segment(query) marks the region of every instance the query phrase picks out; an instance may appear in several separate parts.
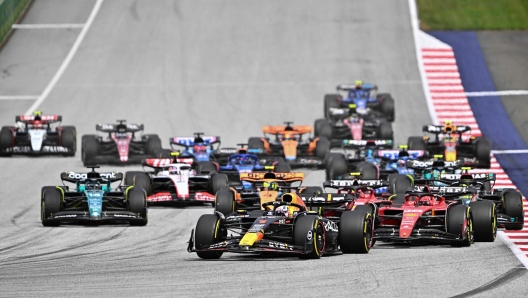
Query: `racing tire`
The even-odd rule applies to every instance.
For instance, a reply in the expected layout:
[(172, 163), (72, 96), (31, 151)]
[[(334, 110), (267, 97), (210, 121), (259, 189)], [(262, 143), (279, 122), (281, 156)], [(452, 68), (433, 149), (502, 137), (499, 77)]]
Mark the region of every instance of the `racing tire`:
[(319, 119), (315, 121), (314, 128), (314, 136), (319, 137), (325, 137), (329, 139), (331, 139), (333, 134), (333, 130), (332, 126), (328, 121), (327, 119)]
[(248, 141), (248, 149), (259, 149), (264, 152), (266, 151), (265, 145), (263, 140), (261, 138), (257, 137), (250, 137)]
[(482, 137), (478, 139), (478, 140), (475, 144), (475, 155), (478, 161), (483, 164), (490, 165), (491, 163), (491, 145), (488, 139), (484, 137)]
[(392, 124), (389, 122), (383, 122), (380, 124), (379, 131), (379, 138), (381, 139), (388, 140), (392, 140), (393, 138), (394, 132), (393, 134)]
[[(294, 245), (304, 247), (307, 249), (307, 253), (299, 255), (299, 258), (304, 259), (318, 259), (325, 254), (326, 234), (324, 226), (318, 216), (311, 215), (299, 216), (294, 224), (294, 230), (293, 234), (294, 238)], [(308, 251), (310, 245), (312, 246), (310, 251)]]
[(503, 198), (503, 209), (505, 214), (509, 216), (518, 219), (515, 221), (521, 221), (521, 223), (512, 225), (506, 225), (505, 228), (507, 230), (522, 230), (524, 226), (524, 215), (523, 202), (522, 195), (517, 191), (513, 189), (509, 189), (504, 191)]
[[(221, 242), (227, 236), (227, 232), (223, 227), (221, 219), (215, 214), (203, 214), (199, 219), (196, 225), (194, 236), (194, 244), (197, 249), (200, 249), (204, 246), (209, 246), (216, 243)], [(207, 259), (218, 259), (222, 256), (223, 252), (215, 251), (197, 251), (198, 258)]]
[(197, 168), (197, 173), (202, 174), (212, 174), (217, 172), (218, 170), (218, 169), (215, 163), (210, 161), (205, 161), (203, 162), (199, 162)]
[(143, 135), (147, 138), (146, 143), (147, 154), (151, 156), (155, 156), (155, 155), (158, 151), (162, 149), (161, 142), (161, 140), (158, 135), (154, 134)]
[(341, 95), (337, 94), (326, 94), (324, 97), (324, 114), (325, 118), (330, 118), (329, 109), (332, 108), (338, 108), (340, 107)]
[(82, 139), (81, 158), (85, 167), (86, 166), (96, 165), (96, 160), (99, 149), (99, 143), (96, 135), (83, 135)]
[(130, 226), (143, 226), (147, 225), (148, 221), (148, 210), (145, 190), (139, 186), (135, 186), (128, 190), (126, 194), (129, 207), (129, 211), (139, 215), (144, 219), (140, 220), (130, 221)]
[(395, 175), (395, 177), (390, 177), (393, 178), (392, 182), (389, 182), (389, 192), (392, 194), (396, 195), (396, 196), (392, 201), (396, 203), (403, 203), (403, 199), (407, 190), (409, 187), (413, 187), (413, 181), (409, 176), (402, 174), (392, 174), (390, 175)]
[(395, 104), (394, 100), (390, 94), (378, 94), (377, 97), (379, 99), (384, 98), (381, 104), (381, 111), (384, 115), (386, 117), (387, 121), (393, 122), (395, 119)]
[(274, 170), (272, 171), (279, 173), (290, 173), (291, 171), (291, 166), (283, 160), (281, 158), (274, 166)]
[(301, 188), (301, 193), (306, 194), (320, 194), (324, 193), (324, 191), (322, 187), (318, 186), (308, 186), (302, 189)]
[(75, 156), (77, 143), (76, 136), (76, 131), (75, 127), (71, 126), (64, 126), (61, 135), (61, 142), (62, 146), (68, 148), (69, 152), (63, 155), (67, 156)]
[(356, 166), (356, 170), (361, 173), (361, 179), (366, 180), (374, 180), (378, 179), (379, 175), (379, 172), (377, 166), (369, 162), (361, 162)]
[(47, 187), (42, 187), (41, 212), (41, 217), (42, 225), (50, 227), (51, 226), (59, 226), (61, 221), (55, 221), (47, 219), (54, 214), (60, 212), (61, 210), (62, 193), (58, 188), (51, 186)]
[(331, 144), (328, 138), (327, 138), (323, 136), (319, 138), (319, 139), (316, 143), (315, 154), (318, 158), (325, 159), (325, 158), (329, 151), (330, 153)]
[(211, 194), (215, 194), (221, 189), (228, 186), (228, 176), (225, 174), (223, 174), (216, 173), (211, 176), (210, 181), (211, 185), (209, 186), (211, 187), (210, 191)]
[(426, 144), (423, 138), (424, 137), (409, 137), (408, 140), (407, 145), (408, 143), (408, 150), (426, 150)]
[(495, 241), (496, 237), (497, 229), (497, 218), (495, 210), (495, 204), (491, 201), (475, 201), (470, 204), (474, 230), (474, 242), (491, 242)]
[(342, 213), (339, 226), (339, 241), (341, 249), (344, 254), (349, 254), (353, 253), (360, 254), (368, 253), (373, 245), (373, 227), (372, 214), (368, 212), (358, 210), (356, 211), (347, 211)]
[(234, 212), (235, 212), (237, 205), (235, 198), (235, 194), (233, 190), (230, 188), (226, 186), (227, 187), (223, 187), (216, 193), (215, 198), (215, 211), (219, 212), (226, 216)]
[(169, 149), (160, 149), (156, 151), (153, 157), (155, 158), (166, 159), (170, 159), (174, 157), (171, 154), (173, 151)]
[[(11, 127), (2, 127), (0, 133), (0, 151), (10, 148), (13, 146), (13, 133), (10, 128)], [(8, 157), (12, 155), (9, 151), (9, 153), (0, 152), (0, 157)]]
[(446, 214), (447, 218), (447, 232), (453, 234), (457, 235), (462, 239), (459, 241), (451, 243), (451, 246), (456, 247), (469, 247), (473, 242), (473, 226), (472, 221), (471, 210), (469, 206), (461, 205), (456, 205), (449, 208)]
[(329, 153), (325, 161), (326, 165), (326, 180), (334, 180), (343, 175), (347, 173), (348, 169), (348, 163), (346, 158), (343, 154), (337, 153)]
[(152, 185), (150, 177), (147, 173), (139, 171), (130, 171), (125, 173), (124, 184), (128, 186), (136, 186), (140, 187), (145, 190), (147, 196), (153, 195), (152, 194)]

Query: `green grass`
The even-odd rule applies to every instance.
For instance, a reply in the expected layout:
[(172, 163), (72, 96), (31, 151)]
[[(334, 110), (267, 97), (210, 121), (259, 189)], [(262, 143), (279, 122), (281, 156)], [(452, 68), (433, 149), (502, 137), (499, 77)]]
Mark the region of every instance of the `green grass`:
[(517, 30), (528, 29), (528, 0), (417, 0), (418, 9), (420, 21), (420, 26), (422, 30)]

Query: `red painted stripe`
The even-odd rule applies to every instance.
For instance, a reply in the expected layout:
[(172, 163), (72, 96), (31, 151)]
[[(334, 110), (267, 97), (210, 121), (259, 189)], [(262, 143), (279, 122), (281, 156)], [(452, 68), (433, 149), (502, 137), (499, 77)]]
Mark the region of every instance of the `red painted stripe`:
[(459, 82), (453, 83), (434, 83), (432, 82), (428, 84), (430, 87), (435, 86), (456, 86), (462, 88), (464, 87)]
[(422, 58), (425, 59), (453, 59), (456, 57), (453, 55), (422, 55)]
[(423, 66), (456, 66), (456, 63), (452, 62), (443, 62), (445, 63), (439, 62), (427, 62), (423, 64), (425, 65)]
[(524, 239), (528, 240), (528, 236), (523, 235), (521, 236), (508, 236), (508, 238), (513, 239)]
[(422, 52), (453, 52), (453, 50), (452, 49), (438, 48), (421, 48)]
[(462, 88), (463, 89), (453, 90), (430, 90), (431, 92), (440, 93), (464, 93), (464, 89)]
[(524, 242), (526, 241), (514, 241), (516, 242), (512, 242), (516, 245), (528, 245), (528, 241)]
[(458, 71), (457, 70), (449, 69), (426, 69), (426, 73), (458, 73)]
[(528, 229), (524, 229), (526, 230), (519, 230), (515, 231), (509, 230), (504, 231), (504, 233), (508, 234), (515, 233), (527, 233), (528, 235)]

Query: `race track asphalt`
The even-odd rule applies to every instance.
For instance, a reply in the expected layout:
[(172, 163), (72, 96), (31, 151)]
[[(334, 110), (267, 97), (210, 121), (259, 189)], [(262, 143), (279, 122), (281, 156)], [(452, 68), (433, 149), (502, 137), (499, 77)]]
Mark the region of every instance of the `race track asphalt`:
[[(430, 122), (419, 76), (412, 36), (407, 1), (170, 1), (166, 0), (146, 1), (106, 0), (73, 60), (49, 96), (40, 107), (43, 112), (63, 115), (64, 123), (77, 125), (78, 135), (93, 133), (95, 124), (120, 119), (145, 123), (146, 133), (158, 133), (167, 147), (169, 137), (200, 131), (222, 136), (224, 145), (233, 146), (251, 136), (260, 136), (260, 126), (291, 120), (298, 124), (309, 124), (322, 115), (322, 100), (324, 93), (333, 91), (337, 84), (362, 79), (392, 93), (397, 102), (396, 141), (402, 144), (410, 134), (421, 135), (421, 126)], [(200, 215), (212, 211), (211, 207), (173, 208), (150, 208), (148, 227), (108, 226), (65, 226), (57, 228), (43, 228), (40, 222), (39, 194), (41, 186), (58, 184), (60, 171), (83, 171), (79, 153), (75, 158), (16, 158), (0, 159), (0, 297), (52, 296), (180, 296), (184, 297), (292, 295), (310, 297), (325, 295), (337, 296), (444, 297), (466, 293), (492, 297), (508, 291), (508, 297), (522, 297), (528, 286), (522, 282), (525, 270), (516, 269), (520, 264), (507, 247), (499, 241), (455, 249), (447, 246), (415, 246), (379, 244), (367, 255), (338, 255), (303, 262), (297, 258), (226, 255), (217, 261), (203, 261), (185, 251), (190, 232)], [(20, 71), (0, 80), (4, 95), (38, 95), (50, 81), (75, 39), (77, 30), (17, 31), (0, 54), (0, 69), (5, 70), (15, 60)], [(36, 0), (24, 21), (28, 22), (35, 6), (57, 18), (46, 22), (84, 23), (95, 1), (75, 1), (79, 6), (67, 5), (70, 16), (66, 21), (55, 11), (57, 0)], [(0, 118), (6, 126), (31, 106), (32, 101), (0, 101)], [(306, 185), (320, 184), (325, 176), (320, 172), (307, 172)], [(138, 167), (118, 168), (124, 172)], [(113, 170), (117, 168), (105, 166), (101, 170)], [(39, 59), (28, 59), (38, 53)]]

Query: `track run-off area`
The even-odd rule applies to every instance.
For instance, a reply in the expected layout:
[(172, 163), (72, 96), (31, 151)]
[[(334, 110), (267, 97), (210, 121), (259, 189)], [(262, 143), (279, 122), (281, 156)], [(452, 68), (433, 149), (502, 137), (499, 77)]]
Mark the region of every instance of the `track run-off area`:
[[(344, 1), (283, 1), (67, 0), (35, 0), (20, 25), (0, 53), (0, 116), (5, 126), (13, 123), (15, 115), (37, 110), (63, 116), (63, 124), (77, 126), (78, 142), (81, 135), (94, 133), (95, 124), (124, 119), (145, 124), (145, 133), (158, 133), (167, 148), (169, 137), (189, 135), (197, 131), (221, 136), (223, 146), (233, 146), (261, 133), (261, 126), (290, 121), (310, 125), (323, 115), (323, 94), (334, 91), (336, 85), (360, 79), (377, 84), (382, 91), (390, 92), (396, 100), (395, 140), (399, 144), (405, 143), (409, 135), (421, 135), (421, 126), (433, 122), (422, 82), (420, 59), (417, 54), (415, 9), (413, 1), (402, 0)], [(498, 296), (523, 297), (527, 291), (526, 268), (500, 239), (492, 243), (478, 243), (466, 248), (436, 245), (426, 246), (378, 244), (366, 255), (335, 255), (316, 260), (302, 260), (290, 257), (266, 257), (226, 254), (219, 260), (205, 261), (186, 251), (189, 236), (200, 215), (212, 212), (212, 207), (150, 208), (147, 227), (109, 226), (64, 226), (46, 229), (40, 222), (40, 190), (42, 186), (60, 184), (59, 174), (64, 171), (83, 171), (79, 150), (75, 158), (41, 157), (1, 158), (0, 190), (0, 296), (139, 296), (250, 296), (288, 295), (312, 297), (321, 295), (344, 296), (435, 297), (466, 296), (493, 297)], [(320, 185), (324, 179), (324, 172), (306, 171), (305, 185)], [(141, 168), (103, 166), (101, 170), (129, 171)]]

